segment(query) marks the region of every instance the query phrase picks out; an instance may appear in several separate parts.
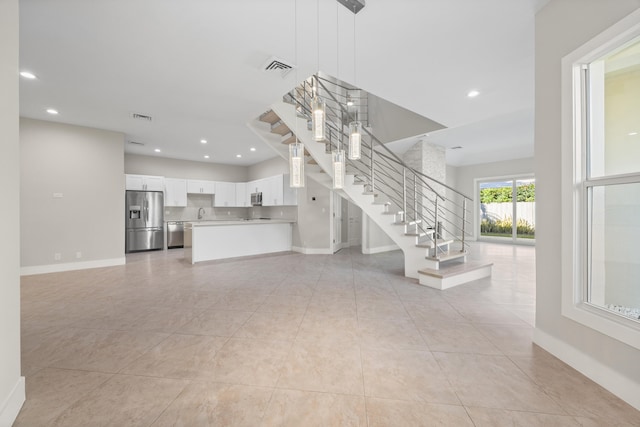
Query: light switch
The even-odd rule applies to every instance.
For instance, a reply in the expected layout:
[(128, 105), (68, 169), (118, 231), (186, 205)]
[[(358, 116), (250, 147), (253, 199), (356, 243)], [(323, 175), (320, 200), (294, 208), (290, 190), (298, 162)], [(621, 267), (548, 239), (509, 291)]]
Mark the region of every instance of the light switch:
[(63, 198), (63, 193), (53, 193), (53, 198)]

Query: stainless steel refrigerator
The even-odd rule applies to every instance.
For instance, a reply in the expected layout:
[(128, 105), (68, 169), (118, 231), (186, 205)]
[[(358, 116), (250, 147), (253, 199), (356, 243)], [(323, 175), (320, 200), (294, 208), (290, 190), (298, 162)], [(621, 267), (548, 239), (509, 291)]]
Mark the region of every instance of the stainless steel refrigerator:
[(164, 206), (163, 199), (163, 193), (155, 191), (126, 191), (126, 253), (149, 250), (162, 249), (164, 240), (163, 211)]

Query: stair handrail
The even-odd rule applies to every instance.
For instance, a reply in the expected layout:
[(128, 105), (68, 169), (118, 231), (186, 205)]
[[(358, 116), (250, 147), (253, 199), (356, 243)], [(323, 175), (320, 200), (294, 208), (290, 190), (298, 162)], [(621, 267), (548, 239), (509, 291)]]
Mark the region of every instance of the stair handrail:
[[(365, 127), (362, 129), (368, 134), (371, 139), (377, 143), (379, 147), (381, 147), (390, 154), (393, 159), (402, 166), (409, 169), (415, 173), (448, 189), (468, 200), (473, 200), (472, 198), (452, 187), (440, 181), (412, 168), (404, 163), (404, 161), (394, 153), (383, 143)], [(320, 85), (329, 95), (333, 101), (340, 105), (342, 111), (348, 113), (348, 112), (341, 103), (337, 100), (333, 94), (316, 75), (317, 80)]]
[[(414, 186), (413, 207), (416, 230), (420, 229), (425, 230), (417, 219), (427, 219), (426, 214), (432, 214), (434, 219), (434, 253), (445, 252), (437, 246), (440, 229), (438, 210), (441, 209), (450, 213), (456, 218), (461, 219), (462, 228), (445, 216), (443, 220), (461, 233), (461, 252), (465, 252), (466, 222), (466, 212), (467, 200), (472, 201), (470, 197), (452, 187), (409, 166), (386, 146), (366, 128), (363, 129), (371, 139), (370, 150), (370, 170), (369, 175), (371, 191), (375, 190), (374, 154), (389, 164), (385, 166), (378, 159), (377, 163), (381, 167), (386, 167), (398, 174), (404, 174), (402, 183), (387, 173), (382, 174), (403, 187), (402, 196), (397, 189), (383, 181), (383, 185), (388, 187), (387, 192), (392, 191), (396, 193), (401, 197), (401, 201), (387, 193), (382, 193), (397, 205), (403, 207), (403, 221), (407, 222), (406, 201), (406, 171), (409, 170), (414, 176)], [(325, 106), (327, 110), (327, 120), (329, 129), (327, 141), (327, 153), (334, 145), (332, 134), (338, 134), (341, 142), (343, 137), (348, 135), (344, 130), (344, 116), (350, 117), (350, 113), (320, 79), (339, 87), (344, 87), (315, 75), (316, 82), (330, 98), (340, 109), (339, 113), (329, 104), (325, 101)], [(322, 96), (317, 89), (308, 91), (307, 85), (312, 86), (307, 80), (303, 80), (301, 91), (299, 86), (293, 89), (291, 98), (306, 114), (306, 118), (310, 117), (311, 110), (306, 96)], [(435, 203), (433, 209), (419, 201), (417, 190), (417, 176), (422, 186), (434, 194)], [(432, 187), (427, 180), (450, 190), (463, 198), (462, 207), (452, 199), (444, 197)], [(462, 208), (462, 215), (460, 216), (446, 207), (438, 206), (437, 199)], [(362, 170), (356, 162), (350, 161), (351, 166), (355, 166), (358, 171)], [(398, 171), (392, 164), (402, 165), (402, 172)], [(421, 190), (419, 199), (428, 198)], [(302, 91), (302, 102), (296, 97)], [(381, 147), (390, 154), (380, 151), (379, 147)], [(422, 213), (418, 214), (418, 206)], [(441, 227), (445, 232), (447, 227)], [(361, 90), (356, 88), (348, 90)], [(374, 142), (379, 146), (374, 147)], [(366, 157), (364, 150), (362, 155)]]

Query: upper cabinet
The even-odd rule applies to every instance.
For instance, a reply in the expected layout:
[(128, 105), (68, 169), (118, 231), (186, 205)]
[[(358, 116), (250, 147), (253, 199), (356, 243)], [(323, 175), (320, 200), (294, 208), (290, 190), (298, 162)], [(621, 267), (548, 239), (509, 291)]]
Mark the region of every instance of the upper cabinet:
[(297, 188), (290, 188), (290, 175), (286, 173), (283, 177), (283, 204), (290, 206), (298, 206), (297, 193)]
[[(262, 192), (262, 206), (269, 206), (297, 205), (297, 190), (289, 188), (289, 179), (288, 175), (278, 175), (257, 180), (246, 183), (246, 188), (247, 198), (249, 199), (251, 193), (258, 192)], [(250, 206), (249, 202), (246, 206)]]
[(215, 187), (216, 183), (215, 181), (193, 180), (187, 180), (187, 193), (208, 194), (215, 194)]
[(247, 191), (247, 183), (242, 182), (240, 183), (235, 183), (236, 201), (236, 207), (247, 207), (251, 206), (250, 201), (250, 197)]
[(187, 207), (187, 180), (181, 179), (165, 178), (165, 206), (180, 207)]
[(164, 177), (160, 176), (137, 175), (125, 174), (126, 182), (126, 190), (151, 191), (164, 191)]
[(192, 180), (143, 175), (126, 174), (126, 190), (153, 191), (165, 191), (165, 206), (182, 207), (187, 207), (187, 194), (198, 194), (215, 195), (213, 202), (213, 207), (251, 207), (250, 194), (257, 192), (262, 193), (262, 206), (297, 206), (297, 190), (289, 188), (289, 175), (277, 175), (244, 183), (222, 182), (199, 180)]
[(263, 202), (263, 206), (279, 206), (284, 204), (283, 195), (283, 175), (277, 175), (264, 179)]
[(236, 201), (236, 184), (232, 182), (215, 182), (215, 188), (214, 207), (233, 207), (237, 206)]

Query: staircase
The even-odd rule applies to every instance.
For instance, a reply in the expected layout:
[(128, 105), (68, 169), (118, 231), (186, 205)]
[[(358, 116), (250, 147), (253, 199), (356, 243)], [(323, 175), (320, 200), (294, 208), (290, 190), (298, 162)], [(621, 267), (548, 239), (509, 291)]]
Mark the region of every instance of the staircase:
[[(285, 101), (274, 103), (268, 111), (248, 125), (260, 138), (284, 158), (288, 159), (288, 145), (298, 140), (305, 145), (305, 175), (353, 202), (392, 239), (403, 252), (405, 276), (417, 279), (420, 284), (438, 289), (445, 289), (485, 277), (490, 276), (492, 264), (484, 262), (467, 262), (468, 246), (465, 242), (465, 228), (468, 216), (467, 203), (470, 199), (455, 190), (408, 167), (382, 144), (366, 129), (368, 143), (363, 142), (361, 160), (348, 160), (343, 189), (333, 189), (331, 152), (346, 136), (345, 126), (352, 119), (348, 110), (338, 99), (345, 86), (335, 80), (314, 76), (315, 82), (309, 79), (285, 97)], [(309, 127), (311, 93), (324, 96), (327, 107), (327, 125), (328, 135), (325, 141), (316, 142)], [(452, 198), (443, 197), (446, 191), (463, 200), (461, 206)]]

